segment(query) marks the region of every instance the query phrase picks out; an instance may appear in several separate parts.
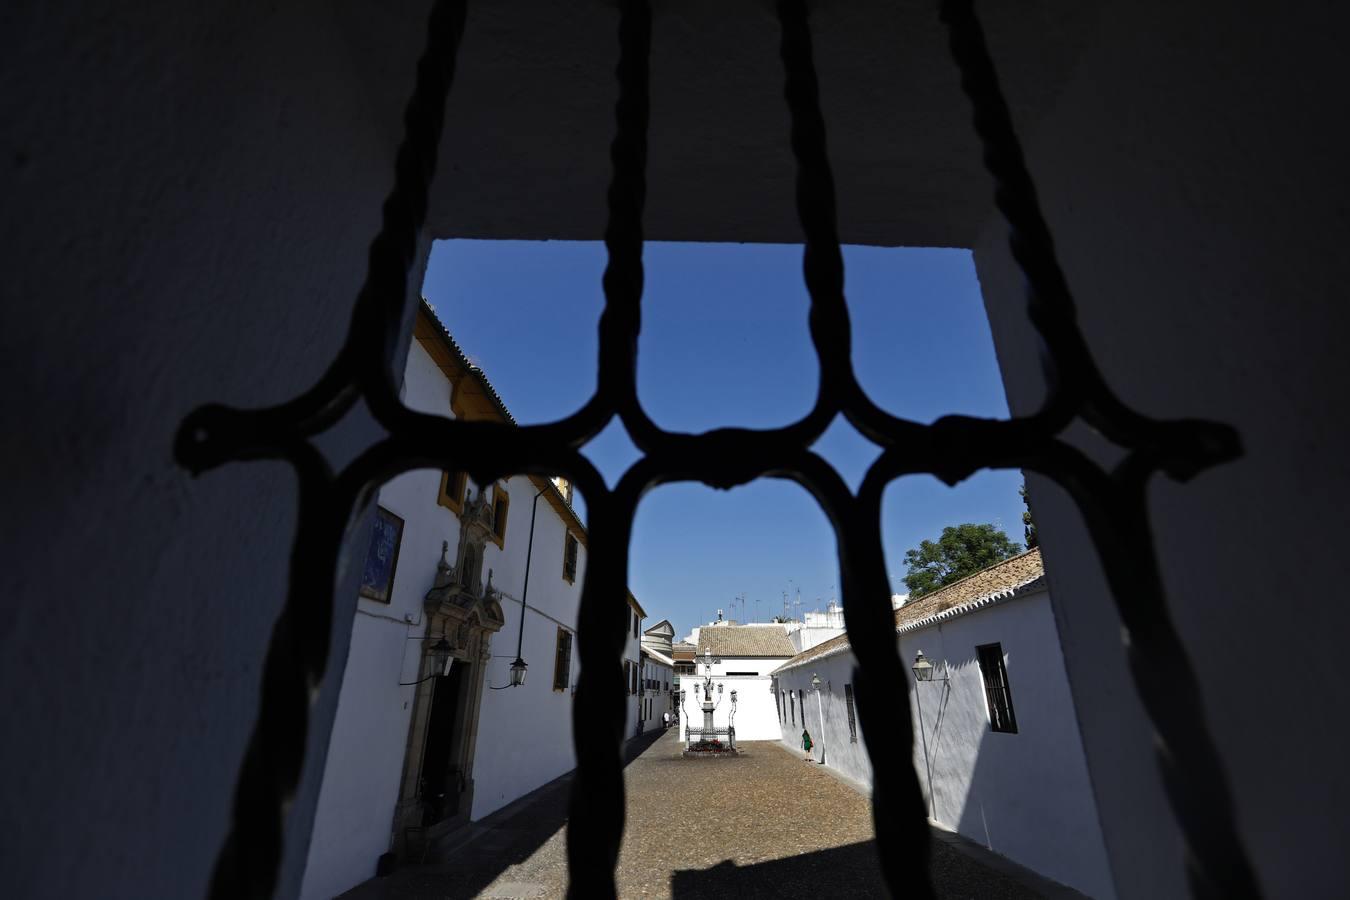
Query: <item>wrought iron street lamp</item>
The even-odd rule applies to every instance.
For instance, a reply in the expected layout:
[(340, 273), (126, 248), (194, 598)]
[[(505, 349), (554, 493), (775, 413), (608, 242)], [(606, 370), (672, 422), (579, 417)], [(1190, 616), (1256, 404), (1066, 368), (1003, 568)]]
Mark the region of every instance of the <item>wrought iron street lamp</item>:
[(432, 664), (430, 673), (424, 677), (412, 682), (399, 682), (399, 686), (410, 686), (417, 685), (436, 677), (448, 675), (454, 660), (452, 648), (443, 635), (429, 650), (428, 656), (431, 660)]
[(452, 649), (443, 635), (431, 648), (431, 653), (433, 661), (433, 674), (438, 675), (448, 675), (453, 661)]
[(818, 715), (820, 723), (819, 737), (820, 753), (820, 757), (819, 764), (824, 765), (826, 761), (826, 752), (824, 739), (825, 731), (825, 725), (823, 717), (823, 704), (821, 686), (822, 682), (819, 678), (817, 673), (813, 673), (810, 685), (810, 690), (816, 694), (818, 703)]
[(524, 627), (527, 608), (526, 603), (527, 599), (532, 555), (533, 540), (537, 515), (537, 506), (539, 498), (548, 489), (549, 484), (538, 490), (533, 498), (530, 529), (527, 545), (527, 553), (522, 591), (517, 656), (510, 666), (510, 687), (524, 686), (527, 665), (523, 660), (522, 652)]
[(933, 677), (933, 666), (926, 658), (921, 650), (919, 650), (912, 668), (916, 681), (922, 682), (931, 681)]
[(527, 665), (519, 655), (510, 665), (510, 682), (511, 686), (522, 686), (525, 680)]
[(918, 714), (921, 738), (924, 753), (928, 787), (930, 819), (935, 819), (935, 800), (932, 783), (931, 766), (926, 740), (926, 733), (923, 718), (919, 682), (948, 681), (945, 661), (942, 665), (943, 674), (935, 679), (935, 668), (919, 649), (912, 668), (916, 683), (915, 688), (915, 698)]

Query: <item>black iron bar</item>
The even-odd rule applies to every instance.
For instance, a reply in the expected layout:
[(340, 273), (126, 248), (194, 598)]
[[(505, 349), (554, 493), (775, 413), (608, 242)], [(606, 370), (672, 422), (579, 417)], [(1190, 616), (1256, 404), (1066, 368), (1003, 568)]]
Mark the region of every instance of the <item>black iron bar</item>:
[[(643, 494), (660, 483), (689, 480), (724, 489), (764, 477), (791, 479), (814, 496), (835, 530), (848, 635), (857, 660), (854, 691), (859, 721), (875, 749), (873, 811), (883, 874), (895, 894), (930, 898), (927, 813), (916, 767), (892, 764), (896, 751), (914, 753), (913, 720), (893, 713), (895, 689), (908, 681), (894, 634), (880, 530), (881, 496), (887, 484), (904, 475), (930, 472), (951, 485), (982, 468), (1020, 468), (1043, 473), (1065, 486), (1082, 510), (1130, 638), (1129, 660), (1137, 689), (1155, 728), (1165, 783), (1187, 845), (1193, 892), (1202, 897), (1256, 897), (1259, 887), (1236, 832), (1231, 797), (1205, 720), (1198, 684), (1165, 603), (1145, 505), (1146, 481), (1159, 471), (1183, 479), (1238, 454), (1236, 434), (1214, 423), (1153, 420), (1128, 408), (1107, 388), (1076, 325), (1073, 303), (970, 0), (950, 0), (941, 7), (1001, 211), (1009, 222), (1012, 253), (1028, 279), (1028, 315), (1046, 343), (1050, 399), (1036, 415), (1006, 422), (953, 416), (926, 426), (887, 414), (866, 397), (853, 372), (833, 183), (804, 0), (777, 3), (798, 215), (804, 235), (803, 274), (811, 299), (809, 326), (822, 373), (816, 403), (803, 420), (772, 431), (724, 428), (697, 435), (665, 433), (644, 413), (636, 393), (636, 350), (641, 317), (651, 15), (647, 0), (620, 0), (615, 115), (597, 391), (578, 413), (549, 425), (523, 427), (448, 419), (413, 412), (399, 402), (393, 363), (407, 331), (410, 270), (425, 218), (464, 16), (463, 0), (438, 0), (433, 11), (388, 198), (343, 349), (315, 386), (288, 404), (251, 412), (206, 405), (183, 421), (175, 448), (180, 462), (196, 474), (238, 459), (288, 460), (298, 473), (300, 498), (287, 598), (267, 647), (258, 717), (237, 779), (231, 828), (211, 880), (212, 897), (268, 897), (274, 892), (283, 849), (283, 821), (303, 766), (311, 694), (328, 669), (334, 579), (345, 539), (383, 482), (407, 470), (436, 467), (467, 471), (481, 484), (512, 474), (566, 475), (586, 497), (590, 513), (588, 552), (578, 619), (579, 676), (573, 712), (577, 765), (568, 830), (569, 896), (611, 898), (625, 812), (620, 753), (627, 697), (620, 661), (625, 643), (628, 548), (634, 514)], [(855, 497), (810, 446), (839, 413), (883, 449)], [(312, 443), (360, 399), (364, 399), (389, 433), (335, 474)], [(617, 415), (643, 454), (611, 491), (578, 449)], [(1105, 472), (1057, 436), (1073, 418), (1082, 418), (1127, 450), (1126, 462)]]

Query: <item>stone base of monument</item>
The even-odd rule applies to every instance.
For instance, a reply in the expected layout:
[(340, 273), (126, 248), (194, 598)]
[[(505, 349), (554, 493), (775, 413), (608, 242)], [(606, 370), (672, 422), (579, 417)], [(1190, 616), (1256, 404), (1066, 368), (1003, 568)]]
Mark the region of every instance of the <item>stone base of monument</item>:
[(730, 758), (740, 755), (740, 751), (730, 744), (715, 740), (691, 742), (682, 753), (683, 758)]

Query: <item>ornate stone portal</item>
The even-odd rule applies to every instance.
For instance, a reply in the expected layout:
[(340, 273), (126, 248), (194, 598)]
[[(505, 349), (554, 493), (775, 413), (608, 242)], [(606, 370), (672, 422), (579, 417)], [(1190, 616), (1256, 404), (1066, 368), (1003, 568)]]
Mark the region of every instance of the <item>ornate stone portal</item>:
[[(444, 542), (433, 586), (423, 600), (429, 623), (418, 678), (425, 678), (416, 687), (399, 802), (395, 814), (393, 844), (400, 856), (423, 851), (435, 838), (468, 820), (473, 798), (473, 765), (483, 683), (490, 654), (490, 636), (504, 626), (504, 615), (489, 569), (486, 586), (481, 579), (485, 545), (492, 538), (492, 510), (482, 491), (463, 507), (455, 565), (447, 562), (448, 542)], [(448, 672), (432, 672), (431, 648), (442, 636), (451, 647), (451, 661)]]

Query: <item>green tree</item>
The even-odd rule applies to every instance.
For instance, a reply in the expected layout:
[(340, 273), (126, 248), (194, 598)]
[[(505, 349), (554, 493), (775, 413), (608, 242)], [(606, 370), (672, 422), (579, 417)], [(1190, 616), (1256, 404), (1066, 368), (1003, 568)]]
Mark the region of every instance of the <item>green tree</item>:
[(1022, 519), (1024, 526), (1024, 538), (1027, 549), (1032, 549), (1038, 546), (1038, 539), (1035, 525), (1030, 508), (1025, 481), (1018, 490), (1026, 508), (1022, 515)]
[(913, 600), (1019, 553), (1023, 548), (994, 525), (967, 523), (944, 528), (938, 541), (923, 540), (918, 548), (908, 550), (905, 555), (908, 573), (904, 580)]

